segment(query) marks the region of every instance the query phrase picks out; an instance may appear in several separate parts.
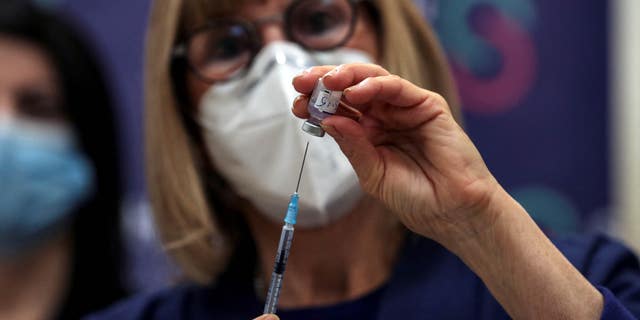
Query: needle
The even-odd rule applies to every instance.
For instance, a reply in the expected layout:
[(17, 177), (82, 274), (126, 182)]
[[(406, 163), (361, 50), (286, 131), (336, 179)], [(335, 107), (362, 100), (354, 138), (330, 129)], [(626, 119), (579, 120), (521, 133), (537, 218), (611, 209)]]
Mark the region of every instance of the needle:
[(298, 193), (299, 188), (302, 175), (305, 163), (308, 150), (309, 146), (309, 142), (307, 142), (305, 149), (305, 151), (303, 157), (302, 165), (300, 169), (299, 175), (295, 192)]
[(286, 265), (292, 242), (294, 233), (294, 225), (295, 225), (298, 212), (298, 202), (299, 196), (298, 191), (303, 170), (309, 146), (309, 142), (307, 142), (295, 192), (291, 195), (291, 199), (288, 208), (286, 216), (284, 220), (285, 224), (282, 229), (270, 283), (265, 303), (264, 312), (266, 314), (274, 314), (276, 311)]

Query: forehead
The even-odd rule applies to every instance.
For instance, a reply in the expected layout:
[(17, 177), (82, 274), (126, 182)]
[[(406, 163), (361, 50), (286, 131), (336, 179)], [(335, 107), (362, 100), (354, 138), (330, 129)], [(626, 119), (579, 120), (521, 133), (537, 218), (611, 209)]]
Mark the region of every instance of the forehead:
[(240, 16), (250, 19), (268, 15), (271, 13), (284, 10), (288, 4), (296, 0), (203, 0), (184, 0), (183, 4), (180, 27), (182, 32), (188, 32), (197, 28), (205, 24), (209, 19), (230, 16)]
[(260, 17), (267, 16), (280, 12), (284, 11), (286, 8), (292, 1), (288, 0), (270, 0), (266, 1), (253, 1), (244, 5), (243, 7), (239, 8), (238, 14), (242, 16), (249, 19), (255, 19)]
[(9, 86), (17, 86), (29, 84), (51, 84), (55, 83), (55, 73), (48, 57), (43, 50), (39, 47), (26, 41), (11, 37), (0, 35), (0, 71), (0, 86), (6, 87)]

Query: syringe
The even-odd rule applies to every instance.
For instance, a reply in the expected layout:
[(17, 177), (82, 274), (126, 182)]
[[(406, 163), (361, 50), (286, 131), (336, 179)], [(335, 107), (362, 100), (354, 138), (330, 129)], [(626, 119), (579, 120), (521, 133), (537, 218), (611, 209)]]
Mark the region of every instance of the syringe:
[(285, 223), (282, 229), (281, 236), (279, 242), (273, 270), (264, 309), (264, 314), (275, 314), (278, 300), (280, 293), (286, 265), (292, 242), (294, 233), (294, 224), (295, 226), (298, 210), (298, 200), (299, 198), (298, 191), (309, 145), (309, 143), (307, 142), (295, 192), (291, 196), (286, 216), (284, 220)]

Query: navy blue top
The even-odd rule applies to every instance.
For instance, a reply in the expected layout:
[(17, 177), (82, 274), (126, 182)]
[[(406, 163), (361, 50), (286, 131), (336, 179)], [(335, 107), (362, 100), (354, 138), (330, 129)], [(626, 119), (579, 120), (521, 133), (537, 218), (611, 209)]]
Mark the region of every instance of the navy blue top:
[(376, 318), (381, 299), (387, 286), (384, 286), (358, 299), (341, 303), (334, 305), (322, 307), (310, 308), (291, 310), (278, 310), (277, 313), (281, 320), (341, 320), (364, 319), (374, 319)]
[[(332, 306), (297, 310), (285, 310), (279, 313), (283, 320), (310, 319), (510, 319), (482, 282), (460, 259), (433, 241), (413, 235), (407, 241), (390, 279), (385, 286), (359, 299)], [(251, 279), (243, 283), (219, 281), (217, 286), (187, 285), (168, 289), (157, 293), (139, 296), (118, 304), (107, 310), (89, 317), (93, 320), (112, 319), (236, 319), (249, 320), (261, 314), (264, 304), (255, 295)], [(583, 275), (603, 294), (605, 303), (602, 319), (635, 319), (640, 316), (640, 270), (636, 256), (622, 245), (602, 235), (556, 239), (554, 243)]]

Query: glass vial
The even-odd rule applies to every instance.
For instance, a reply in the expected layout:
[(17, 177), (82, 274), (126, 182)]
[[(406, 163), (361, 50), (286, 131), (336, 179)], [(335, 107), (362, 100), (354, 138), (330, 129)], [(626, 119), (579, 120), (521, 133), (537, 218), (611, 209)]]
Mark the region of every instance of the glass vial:
[(308, 110), (310, 114), (310, 118), (302, 125), (302, 130), (312, 135), (319, 137), (324, 137), (325, 132), (320, 125), (323, 119), (335, 114), (339, 105), (342, 95), (342, 91), (332, 91), (327, 89), (323, 84), (322, 79), (318, 79), (308, 104)]

